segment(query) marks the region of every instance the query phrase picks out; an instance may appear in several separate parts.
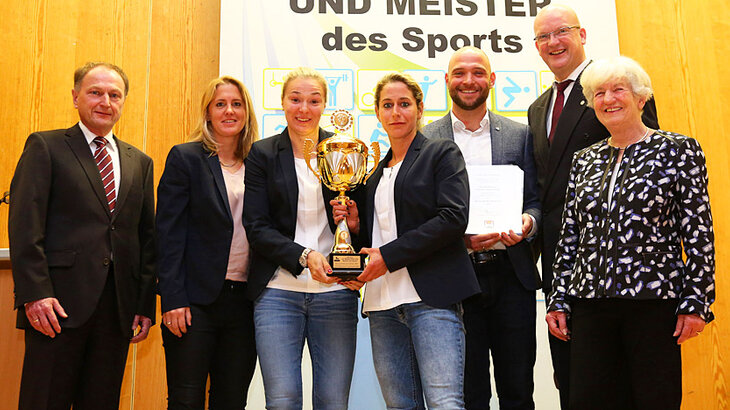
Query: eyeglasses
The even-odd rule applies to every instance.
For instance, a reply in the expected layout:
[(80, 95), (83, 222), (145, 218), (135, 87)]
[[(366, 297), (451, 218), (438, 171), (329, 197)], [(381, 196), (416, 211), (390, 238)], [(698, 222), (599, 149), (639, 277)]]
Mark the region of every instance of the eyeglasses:
[(551, 32), (546, 33), (538, 35), (534, 37), (534, 41), (542, 44), (548, 42), (552, 34), (558, 39), (566, 37), (570, 32), (571, 30), (576, 29), (580, 29), (580, 25), (575, 25), (571, 26), (562, 27)]

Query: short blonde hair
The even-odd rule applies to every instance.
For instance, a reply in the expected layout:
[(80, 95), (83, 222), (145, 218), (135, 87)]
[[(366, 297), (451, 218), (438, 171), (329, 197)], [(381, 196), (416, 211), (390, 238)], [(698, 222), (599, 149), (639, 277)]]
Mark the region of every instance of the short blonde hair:
[(582, 74), (580, 82), (589, 107), (593, 107), (594, 94), (596, 89), (608, 81), (613, 80), (625, 80), (630, 86), (633, 94), (647, 101), (652, 97), (653, 93), (650, 77), (642, 67), (633, 59), (623, 56), (600, 59), (588, 65)]
[(323, 100), (325, 104), (327, 101), (327, 96), (328, 88), (326, 80), (322, 74), (312, 68), (306, 67), (297, 67), (289, 72), (284, 79), (282, 87), (281, 99), (284, 100), (287, 88), (290, 82), (296, 79), (302, 78), (307, 79), (314, 79), (319, 85), (322, 90)]
[(211, 80), (207, 86), (202, 98), (199, 112), (200, 116), (197, 124), (190, 136), (190, 141), (201, 141), (207, 150), (211, 152), (211, 155), (217, 155), (217, 143), (213, 134), (212, 126), (208, 118), (208, 108), (214, 97), (217, 89), (220, 85), (227, 84), (234, 85), (240, 92), (246, 112), (246, 118), (245, 123), (240, 135), (234, 154), (237, 158), (243, 160), (247, 155), (252, 144), (259, 139), (258, 124), (254, 110), (253, 102), (247, 89), (239, 80), (229, 76), (221, 76), (221, 77)]

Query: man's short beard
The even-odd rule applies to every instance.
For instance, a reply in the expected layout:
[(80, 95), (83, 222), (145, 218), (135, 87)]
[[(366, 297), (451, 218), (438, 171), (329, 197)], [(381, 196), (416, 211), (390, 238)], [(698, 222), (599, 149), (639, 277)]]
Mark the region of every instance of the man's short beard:
[(489, 89), (487, 89), (486, 92), (482, 92), (478, 98), (471, 104), (467, 104), (459, 97), (458, 90), (449, 91), (453, 104), (466, 111), (470, 111), (476, 109), (486, 102), (489, 94)]

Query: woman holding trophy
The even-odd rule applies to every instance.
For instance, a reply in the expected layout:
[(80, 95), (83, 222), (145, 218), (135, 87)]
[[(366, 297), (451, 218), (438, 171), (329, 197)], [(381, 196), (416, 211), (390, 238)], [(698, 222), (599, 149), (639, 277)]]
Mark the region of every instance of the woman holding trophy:
[(255, 143), (246, 159), (244, 224), (253, 251), (247, 293), (254, 302), (254, 318), (259, 358), (263, 377), (267, 408), (290, 409), (302, 408), (301, 360), (303, 347), (306, 339), (312, 359), (313, 377), (312, 405), (318, 409), (346, 409), (355, 358), (358, 286), (351, 281), (341, 285), (338, 278), (327, 276), (332, 270), (324, 255), (333, 247), (335, 226), (329, 202), (336, 194), (324, 188), (308, 168), (303, 151), (306, 140), (321, 141), (331, 135), (318, 126), (326, 105), (327, 85), (322, 75), (309, 68), (296, 68), (286, 76), (282, 88), (282, 104), (288, 126), (282, 133)]
[(333, 203), (337, 220), (347, 214), (350, 228), (367, 246), (360, 251), (369, 255), (368, 265), (358, 279), (366, 284), (362, 309), (369, 317), (375, 370), (388, 408), (424, 408), (423, 396), (429, 409), (463, 409), (463, 377), (465, 354), (465, 337), (460, 301), (479, 292), (479, 286), (462, 238), (467, 225), (469, 190), (464, 160), (456, 144), (446, 139), (427, 140), (418, 130), (423, 110), (423, 94), (418, 84), (408, 75), (393, 73), (385, 76), (378, 83), (375, 91), (376, 115), (387, 133), (391, 148), (367, 182), (366, 197), (359, 210), (349, 201), (347, 207)]
[(209, 408), (245, 408), (249, 384), (255, 371), (256, 357), (253, 321), (253, 306), (245, 294), (249, 262), (249, 246), (242, 222), (244, 191), (244, 159), (258, 136), (258, 128), (252, 101), (245, 87), (236, 79), (224, 76), (211, 81), (203, 95), (199, 119), (190, 142), (174, 146), (169, 153), (164, 172), (159, 183), (156, 222), (158, 249), (158, 284), (162, 308), (162, 332), (166, 361), (169, 409), (204, 408), (207, 379), (210, 375)]

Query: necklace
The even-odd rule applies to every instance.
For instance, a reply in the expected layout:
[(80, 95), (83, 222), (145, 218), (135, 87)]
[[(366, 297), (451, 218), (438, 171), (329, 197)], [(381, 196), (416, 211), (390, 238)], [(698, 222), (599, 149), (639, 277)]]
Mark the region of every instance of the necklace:
[(608, 145), (619, 149), (620, 150), (624, 150), (628, 147), (634, 144), (641, 142), (647, 138), (650, 134), (651, 130), (648, 126), (645, 132), (641, 138), (635, 141), (630, 143), (623, 147), (619, 147), (615, 145), (612, 140), (614, 138), (611, 136), (608, 141)]
[(219, 162), (221, 166), (228, 168), (233, 167), (239, 163), (239, 161), (237, 158), (233, 163), (229, 164), (226, 164), (222, 161), (221, 161), (219, 157)]

